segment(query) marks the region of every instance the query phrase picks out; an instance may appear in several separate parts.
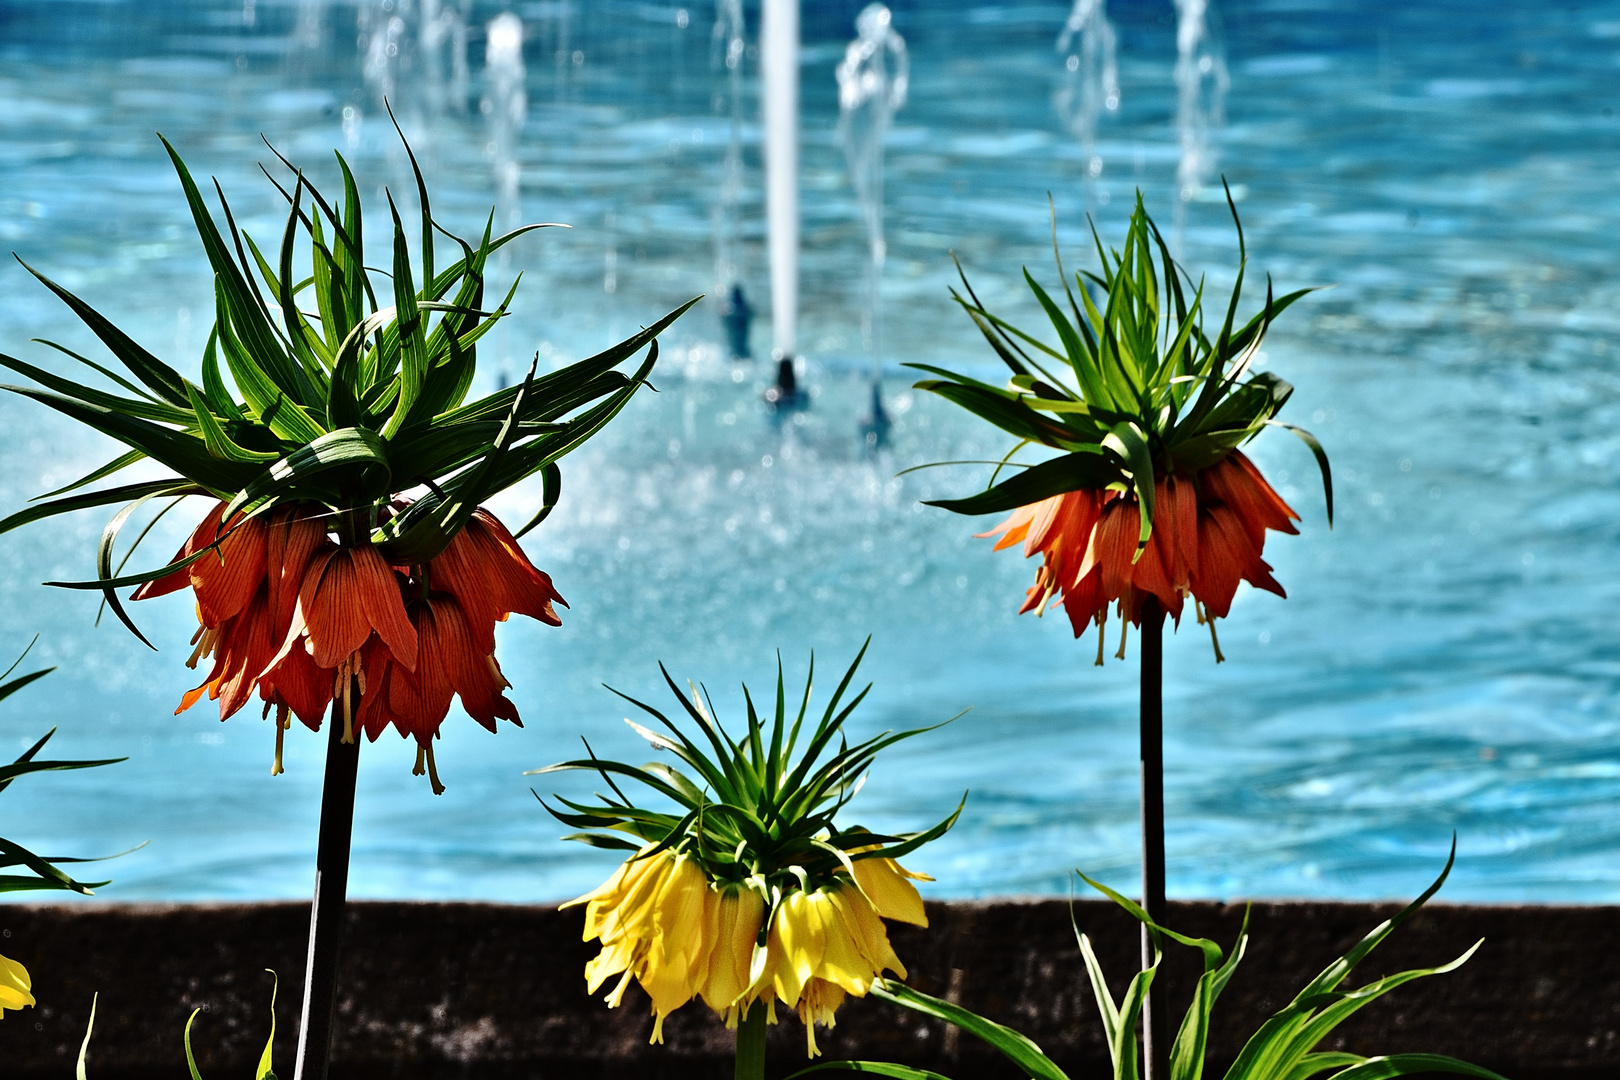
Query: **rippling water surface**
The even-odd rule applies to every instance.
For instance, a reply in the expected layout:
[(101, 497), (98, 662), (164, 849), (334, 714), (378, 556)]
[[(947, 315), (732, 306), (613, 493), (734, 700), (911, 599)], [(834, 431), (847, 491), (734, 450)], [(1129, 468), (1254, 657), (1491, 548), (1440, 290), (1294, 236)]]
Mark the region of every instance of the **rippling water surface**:
[[(1260, 439), (1253, 453), (1304, 517), (1300, 537), (1274, 538), (1266, 553), (1291, 596), (1244, 592), (1221, 631), (1228, 662), (1216, 667), (1201, 628), (1185, 625), (1166, 649), (1169, 889), (1175, 895), (1384, 897), (1416, 892), (1460, 836), (1452, 900), (1620, 901), (1620, 574), (1620, 380), (1617, 376), (1620, 4), (1233, 2), (1220, 5), (1231, 86), (1214, 149), (1238, 190), (1253, 263), (1284, 287), (1332, 283), (1279, 322), (1263, 361), (1299, 386), (1285, 417), (1316, 429), (1334, 458), (1340, 506), (1329, 531), (1308, 453), (1281, 433)], [(657, 699), (657, 661), (710, 686), (724, 715), (738, 715), (738, 678), (764, 690), (779, 647), (795, 679), (813, 648), (825, 679), (873, 634), (859, 732), (966, 717), (885, 755), (856, 805), (874, 827), (922, 828), (971, 793), (959, 826), (915, 861), (938, 877), (935, 896), (1060, 892), (1077, 865), (1124, 887), (1136, 875), (1134, 662), (1097, 667), (1061, 620), (1014, 616), (1033, 567), (970, 536), (987, 525), (918, 505), (983, 482), (976, 470), (894, 474), (924, 461), (1000, 454), (1006, 443), (960, 412), (907, 390), (903, 359), (995, 370), (946, 293), (954, 248), (989, 303), (1034, 322), (1017, 271), (1048, 272), (1046, 191), (1079, 261), (1086, 208), (1115, 236), (1136, 188), (1167, 226), (1176, 219), (1172, 5), (1116, 2), (1123, 104), (1099, 126), (1104, 173), (1087, 194), (1084, 155), (1054, 114), (1063, 5), (896, 4), (913, 55), (911, 98), (890, 135), (887, 398), (896, 422), (888, 449), (863, 455), (854, 430), (864, 403), (860, 223), (835, 135), (835, 67), (854, 5), (807, 5), (802, 341), (814, 406), (780, 427), (758, 409), (765, 368), (723, 361), (713, 303), (701, 304), (668, 335), (657, 387), (566, 465), (563, 503), (527, 546), (572, 604), (561, 630), (513, 621), (499, 645), (527, 726), (494, 736), (453, 715), (439, 757), (449, 792), (434, 799), (392, 735), (363, 751), (352, 892), (366, 896), (554, 900), (595, 884), (611, 860), (558, 839), (520, 772), (574, 753), (582, 734), (601, 752), (643, 759), (606, 684)], [(407, 55), (421, 6), (292, 3), (56, 4), (7, 1), (0, 16), (0, 239), (182, 368), (194, 366), (210, 321), (211, 282), (154, 130), (169, 136), (199, 174), (217, 174), (248, 231), (272, 239), (282, 222), (259, 133), (328, 184), (333, 147), (350, 156), (373, 210), (411, 185), (356, 41), (403, 12)], [(707, 9), (627, 3), (523, 3), (528, 114), (516, 146), (494, 146), (482, 112), (483, 25), (501, 9), (478, 0), (470, 14), (469, 83), (396, 69), (393, 96), (448, 222), (472, 232), (496, 198), (495, 165), (511, 154), (521, 183), (500, 213), (573, 224), (516, 245), (498, 274), (525, 272), (516, 315), (483, 353), (485, 389), (539, 352), (543, 366), (582, 356), (713, 285), (712, 220), (729, 126), (716, 106)], [(181, 599), (138, 605), (158, 656), (95, 614), (95, 600), (37, 583), (89, 576), (101, 517), (90, 513), (0, 537), (0, 645), (63, 669), (5, 704), (0, 739), (22, 747), (54, 723), (63, 755), (130, 757), (113, 768), (27, 779), (6, 795), (5, 833), (47, 851), (102, 852), (153, 841), (110, 867), (109, 898), (299, 897), (310, 890), (322, 739), (295, 730), (284, 777), (268, 777), (273, 735), (248, 710), (223, 726), (202, 707), (175, 718), (192, 620)], [(111, 446), (28, 402), (0, 399), (0, 507), (8, 511), (112, 456)], [(0, 267), (0, 349), (54, 365), (34, 336), (94, 351), (94, 340), (16, 264)], [(1186, 204), (1181, 243), (1189, 266), (1228, 281), (1236, 250), (1224, 208), (1202, 194)], [(757, 304), (766, 307), (757, 127), (745, 124), (740, 263)], [(519, 514), (538, 494), (522, 488), (498, 505)]]

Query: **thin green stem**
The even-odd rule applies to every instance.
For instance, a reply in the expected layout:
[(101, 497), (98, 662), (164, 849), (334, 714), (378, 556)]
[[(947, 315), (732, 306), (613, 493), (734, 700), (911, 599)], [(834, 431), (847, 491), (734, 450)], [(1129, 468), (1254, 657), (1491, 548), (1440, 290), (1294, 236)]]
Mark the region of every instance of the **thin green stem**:
[(765, 1003), (755, 1001), (744, 1019), (738, 1022), (736, 1040), (735, 1080), (764, 1080), (765, 1072), (767, 1018), (768, 1009)]

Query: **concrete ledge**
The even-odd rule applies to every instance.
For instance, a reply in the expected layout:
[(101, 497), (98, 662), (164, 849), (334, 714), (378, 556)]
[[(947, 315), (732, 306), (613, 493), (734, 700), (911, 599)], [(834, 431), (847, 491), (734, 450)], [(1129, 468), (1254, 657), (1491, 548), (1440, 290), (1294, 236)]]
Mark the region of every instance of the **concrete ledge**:
[[(634, 989), (618, 1011), (585, 996), (581, 968), (597, 947), (580, 942), (581, 913), (545, 907), (393, 902), (352, 904), (344, 950), (334, 1078), (648, 1080), (730, 1076), (730, 1037), (705, 1008), (689, 1005), (666, 1022), (667, 1046), (649, 1048), (646, 998)], [(40, 1005), (0, 1019), (0, 1075), (9, 1080), (70, 1080), (93, 992), (101, 995), (89, 1070), (92, 1080), (181, 1080), (186, 1074), (180, 1034), (191, 1009), (202, 1007), (193, 1038), (206, 1080), (249, 1078), (269, 1025), (269, 967), (282, 974), (276, 1061), (291, 1076), (308, 905), (83, 905), (0, 906), (0, 951), (29, 966)], [(1620, 908), (1435, 907), (1421, 913), (1367, 960), (1353, 981), (1450, 960), (1483, 936), (1485, 948), (1457, 973), (1417, 981), (1372, 1004), (1341, 1028), (1326, 1046), (1369, 1054), (1424, 1050), (1463, 1057), (1519, 1080), (1612, 1080), (1620, 1070)], [(895, 946), (919, 989), (954, 998), (1031, 1036), (1077, 1080), (1109, 1072), (1101, 1031), (1063, 901), (1012, 901), (930, 904), (931, 929), (893, 928)], [(1217, 1078), (1251, 1032), (1331, 960), (1399, 906), (1315, 902), (1254, 905), (1251, 949), (1216, 1010), (1209, 1075)], [(840, 1011), (838, 1028), (819, 1037), (825, 1056), (886, 1059), (930, 1067), (961, 1080), (1017, 1076), (973, 1039), (881, 1002), (852, 1000)], [(1136, 925), (1109, 904), (1077, 903), (1076, 921), (1091, 935), (1117, 994), (1137, 967)], [(1229, 944), (1243, 909), (1211, 903), (1172, 903), (1169, 925)], [(802, 1027), (789, 1018), (772, 1030), (772, 1075), (785, 1075), (804, 1064)], [(1196, 973), (1196, 956), (1178, 949), (1166, 974), (1177, 1021)]]

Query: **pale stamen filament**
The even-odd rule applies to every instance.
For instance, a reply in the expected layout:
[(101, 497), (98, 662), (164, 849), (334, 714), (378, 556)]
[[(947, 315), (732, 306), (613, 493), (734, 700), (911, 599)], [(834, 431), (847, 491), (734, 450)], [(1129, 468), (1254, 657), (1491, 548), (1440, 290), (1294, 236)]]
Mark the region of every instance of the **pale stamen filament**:
[(187, 669), (195, 669), (201, 659), (212, 655), (217, 645), (220, 636), (218, 629), (199, 627), (199, 631), (193, 639), (195, 647), (190, 657), (186, 663)]
[(284, 704), (278, 704), (275, 722), (276, 734), (275, 750), (271, 776), (278, 776), (284, 771), (283, 764), (284, 736), (285, 732), (290, 726), (289, 707)]
[(425, 755), (428, 775), (434, 795), (442, 795), (447, 788), (441, 783), (437, 772), (433, 748), (430, 742), (425, 748)]

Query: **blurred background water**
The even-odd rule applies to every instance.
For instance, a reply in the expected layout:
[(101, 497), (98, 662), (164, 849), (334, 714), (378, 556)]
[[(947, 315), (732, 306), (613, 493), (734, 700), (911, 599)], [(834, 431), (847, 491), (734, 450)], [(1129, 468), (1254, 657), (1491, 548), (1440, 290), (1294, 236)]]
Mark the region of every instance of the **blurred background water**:
[[(607, 2), (225, 0), (159, 4), (0, 1), (0, 240), (182, 369), (194, 370), (211, 318), (207, 268), (154, 130), (167, 134), (199, 175), (216, 174), (248, 232), (273, 239), (283, 219), (260, 133), (326, 185), (342, 149), (375, 213), (385, 187), (410, 204), (409, 171), (381, 106), (387, 95), (425, 166), (442, 220), (467, 233), (485, 217), (572, 223), (513, 245), (496, 276), (525, 274), (514, 316), (482, 351), (482, 387), (585, 355), (736, 274), (757, 310), (752, 363), (728, 359), (713, 297), (668, 333), (656, 385), (565, 467), (563, 503), (527, 546), (570, 602), (562, 629), (508, 623), (499, 648), (527, 726), (490, 736), (456, 713), (438, 755), (449, 792), (434, 799), (393, 736), (363, 749), (351, 893), (362, 896), (555, 900), (595, 885), (612, 858), (559, 841), (520, 772), (574, 754), (582, 734), (603, 754), (645, 759), (605, 684), (658, 700), (657, 662), (710, 685), (724, 716), (738, 716), (738, 678), (764, 691), (779, 647), (794, 679), (815, 648), (822, 684), (873, 634), (858, 733), (967, 716), (886, 754), (854, 808), (875, 828), (924, 828), (972, 790), (957, 829), (912, 861), (939, 877), (931, 896), (1061, 892), (1071, 866), (1131, 887), (1136, 873), (1135, 660), (1093, 668), (1094, 639), (1074, 643), (1064, 620), (1014, 615), (1035, 567), (970, 535), (989, 525), (918, 504), (983, 483), (981, 469), (895, 473), (928, 460), (999, 456), (1007, 442), (954, 408), (911, 391), (901, 361), (941, 363), (998, 378), (981, 340), (947, 298), (954, 249), (989, 305), (1033, 325), (1019, 267), (1051, 280), (1046, 192), (1054, 198), (1071, 266), (1084, 261), (1086, 211), (1115, 236), (1139, 189), (1194, 271), (1224, 285), (1237, 255), (1217, 176), (1233, 183), (1253, 262), (1283, 288), (1330, 283), (1277, 324), (1263, 361), (1300, 388), (1283, 416), (1318, 432), (1335, 461), (1339, 517), (1329, 532), (1310, 455), (1283, 433), (1261, 438), (1252, 452), (1305, 520), (1266, 550), (1290, 599), (1244, 591), (1221, 632), (1228, 662), (1216, 667), (1202, 629), (1187, 624), (1166, 648), (1169, 892), (1181, 896), (1402, 897), (1426, 884), (1459, 834), (1450, 900), (1620, 901), (1620, 575), (1620, 317), (1619, 3), (1212, 1), (1195, 41), (1183, 40), (1196, 0), (1067, 5), (895, 2), (893, 24), (910, 51), (909, 96), (888, 122), (882, 352), (888, 444), (872, 452), (856, 430), (869, 396), (868, 237), (838, 132), (837, 67), (859, 6), (842, 0), (804, 5), (801, 348), (811, 407), (777, 424), (758, 405), (771, 373), (758, 128), (757, 6)], [(107, 898), (267, 898), (309, 894), (323, 739), (294, 730), (285, 776), (268, 777), (273, 734), (249, 709), (222, 726), (203, 706), (175, 718), (193, 620), (183, 599), (137, 605), (157, 657), (109, 620), (94, 629), (95, 599), (38, 582), (89, 576), (102, 516), (92, 512), (0, 537), (0, 646), (63, 669), (0, 707), (0, 742), (23, 746), (56, 723), (58, 756), (130, 756), (110, 769), (28, 778), (5, 795), (4, 833), (41, 850), (89, 853), (152, 844), (108, 866)], [(8, 512), (113, 455), (111, 447), (39, 406), (0, 398), (0, 508)], [(54, 367), (42, 336), (97, 354), (93, 339), (19, 267), (0, 266), (0, 349)], [(497, 506), (518, 513), (539, 497), (521, 489)], [(177, 520), (152, 542), (165, 555), (183, 531)]]

